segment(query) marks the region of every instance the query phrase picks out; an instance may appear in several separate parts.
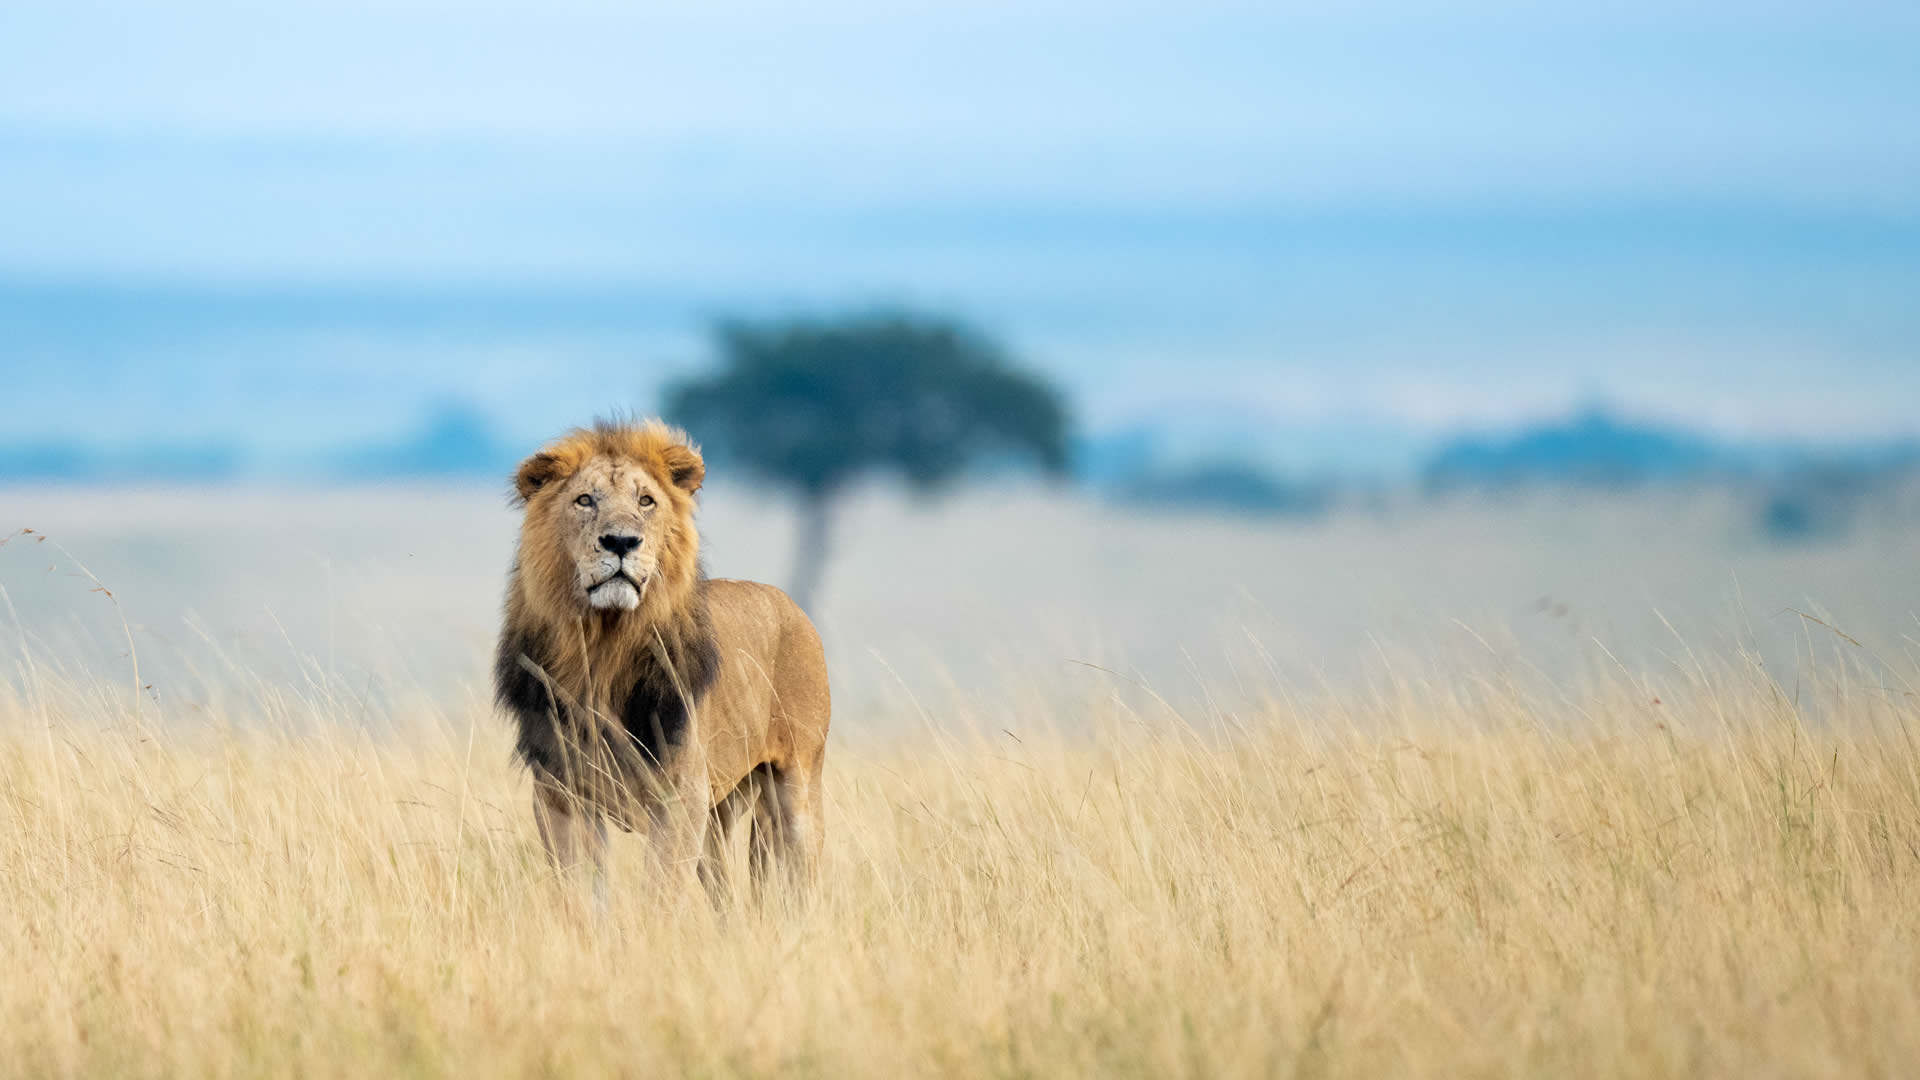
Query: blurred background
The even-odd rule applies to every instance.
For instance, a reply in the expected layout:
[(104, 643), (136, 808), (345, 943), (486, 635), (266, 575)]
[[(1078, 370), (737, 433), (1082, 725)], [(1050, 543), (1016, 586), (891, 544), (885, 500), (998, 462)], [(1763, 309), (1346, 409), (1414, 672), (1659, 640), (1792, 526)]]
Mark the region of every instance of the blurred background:
[(515, 523), (503, 497), (512, 463), (564, 428), (615, 411), (668, 414), (705, 442), (713, 465), (704, 518), (714, 573), (774, 580), (805, 596), (852, 687), (1060, 679), (1077, 659), (1194, 690), (1348, 680), (1401, 646), (1429, 658), (1436, 642), (1543, 671), (1575, 670), (1599, 655), (1658, 667), (1681, 633), (1791, 659), (1811, 647), (1804, 610), (1894, 649), (1914, 643), (1920, 444), (1920, 10), (1907, 3), (1368, 4), (1044, 2), (639, 5), (598, 1), (178, 3), (11, 1), (0, 22), (0, 529), (19, 534), (0, 555), (18, 633), (77, 657), (98, 632), (103, 583), (155, 653), (246, 641), (301, 664), (406, 666), (478, 684)]

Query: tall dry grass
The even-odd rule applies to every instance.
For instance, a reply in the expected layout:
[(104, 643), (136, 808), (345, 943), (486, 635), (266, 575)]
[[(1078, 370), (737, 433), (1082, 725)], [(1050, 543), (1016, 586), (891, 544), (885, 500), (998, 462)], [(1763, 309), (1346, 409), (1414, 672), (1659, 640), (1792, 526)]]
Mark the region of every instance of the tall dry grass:
[(543, 865), (503, 725), (477, 700), (396, 704), (369, 718), (329, 694), (262, 685), (219, 706), (159, 708), (124, 681), (62, 676), (24, 654), (0, 710), (0, 1071), (22, 1075), (726, 1075), (1691, 1076), (1910, 1075), (1920, 1062), (1920, 711), (1910, 662), (1833, 661), (1823, 681), (1782, 688), (1750, 659), (1694, 660), (1652, 682), (1618, 673), (1572, 693), (1467, 673), (1242, 710), (1176, 710), (1118, 680), (1074, 709), (1055, 701), (958, 735), (937, 716), (917, 735), (836, 744), (828, 768), (829, 845), (822, 889), (809, 911), (711, 913), (632, 890), (635, 840), (616, 841), (612, 908), (600, 921)]

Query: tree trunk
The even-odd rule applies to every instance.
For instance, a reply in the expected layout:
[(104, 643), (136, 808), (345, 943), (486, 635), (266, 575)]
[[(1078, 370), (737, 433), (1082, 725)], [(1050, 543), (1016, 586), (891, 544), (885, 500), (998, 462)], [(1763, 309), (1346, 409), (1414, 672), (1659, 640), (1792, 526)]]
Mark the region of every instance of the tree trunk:
[(794, 569), (790, 581), (789, 594), (803, 611), (812, 616), (815, 598), (828, 553), (831, 497), (827, 492), (814, 491), (802, 494)]

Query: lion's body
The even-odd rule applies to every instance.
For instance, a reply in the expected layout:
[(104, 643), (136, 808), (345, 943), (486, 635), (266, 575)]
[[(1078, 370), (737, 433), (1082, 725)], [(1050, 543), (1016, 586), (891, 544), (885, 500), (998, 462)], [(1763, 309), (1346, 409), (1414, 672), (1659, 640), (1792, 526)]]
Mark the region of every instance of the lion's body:
[(819, 789), (830, 711), (825, 655), (811, 622), (783, 592), (766, 584), (705, 578), (700, 571), (692, 496), (704, 477), (704, 464), (680, 434), (656, 424), (576, 432), (526, 462), (517, 481), (527, 512), (509, 588), (495, 671), (496, 695), (518, 724), (517, 753), (535, 777), (536, 813), (551, 856), (562, 865), (573, 863), (583, 834), (589, 861), (601, 862), (605, 821), (647, 833), (667, 867), (700, 865), (710, 878), (725, 867), (720, 846), (736, 819), (752, 814), (756, 871), (773, 855), (783, 856), (797, 879), (811, 879), (821, 837)]
[(809, 620), (783, 591), (763, 584), (716, 579), (708, 584), (708, 608), (719, 653), (719, 670), (701, 719), (714, 804), (732, 792), (751, 771), (764, 766), (777, 770), (810, 770), (817, 774), (823, 761), (830, 707), (826, 665), (820, 640)]

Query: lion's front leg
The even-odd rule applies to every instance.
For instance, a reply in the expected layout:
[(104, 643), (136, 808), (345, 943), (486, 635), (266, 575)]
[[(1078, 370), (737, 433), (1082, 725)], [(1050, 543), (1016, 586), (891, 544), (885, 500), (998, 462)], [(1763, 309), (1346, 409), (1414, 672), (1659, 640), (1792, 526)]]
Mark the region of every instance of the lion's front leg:
[(576, 864), (579, 846), (577, 840), (578, 821), (573, 799), (565, 792), (536, 778), (532, 794), (534, 815), (539, 835), (550, 865), (557, 872), (564, 872)]
[(574, 797), (554, 785), (536, 780), (532, 799), (537, 827), (550, 864), (557, 873), (564, 874), (583, 862), (589, 866), (596, 911), (604, 915), (607, 908), (607, 831), (604, 817), (580, 805)]
[(659, 879), (664, 886), (676, 890), (698, 888), (708, 824), (711, 812), (709, 786), (703, 756), (696, 753), (677, 756), (665, 773), (648, 808), (648, 837)]

